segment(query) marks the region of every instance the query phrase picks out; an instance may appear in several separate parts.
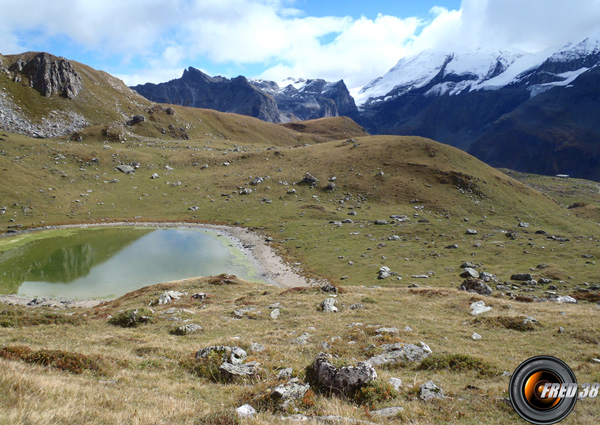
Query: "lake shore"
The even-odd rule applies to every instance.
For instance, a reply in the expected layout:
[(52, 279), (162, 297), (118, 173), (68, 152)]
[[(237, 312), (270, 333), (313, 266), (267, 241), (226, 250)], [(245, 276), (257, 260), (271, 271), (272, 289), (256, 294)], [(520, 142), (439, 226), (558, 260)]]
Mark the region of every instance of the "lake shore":
[[(94, 223), (67, 225), (47, 226), (19, 231), (8, 236), (16, 236), (21, 234), (47, 230), (77, 228), (108, 227), (192, 228), (215, 230), (221, 235), (230, 239), (233, 244), (244, 253), (257, 269), (260, 279), (280, 288), (288, 288), (302, 286), (308, 286), (318, 283), (304, 277), (300, 272), (284, 262), (271, 247), (262, 235), (246, 228), (222, 225), (180, 222), (113, 222), (109, 223)], [(0, 303), (35, 307), (40, 306), (47, 306), (59, 308), (89, 308), (109, 300), (103, 299), (74, 300), (61, 298), (37, 297), (38, 302), (33, 302), (31, 297), (27, 297), (16, 295), (0, 295)]]

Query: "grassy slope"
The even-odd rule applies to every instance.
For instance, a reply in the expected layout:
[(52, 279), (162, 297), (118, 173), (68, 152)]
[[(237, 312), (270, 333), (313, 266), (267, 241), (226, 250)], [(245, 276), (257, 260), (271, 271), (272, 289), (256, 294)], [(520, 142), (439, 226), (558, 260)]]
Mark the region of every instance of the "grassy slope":
[[(89, 373), (79, 376), (6, 360), (2, 363), (0, 422), (71, 423), (84, 417), (88, 422), (159, 423), (168, 410), (170, 422), (201, 423), (204, 415), (243, 404), (250, 387), (215, 383), (190, 375), (178, 364), (200, 348), (215, 343), (264, 343), (269, 351), (255, 356), (265, 367), (266, 388), (277, 368), (290, 365), (299, 372), (313, 360), (323, 340), (342, 335), (344, 341), (333, 346), (346, 359), (364, 360), (366, 344), (383, 342), (376, 337), (353, 334), (347, 326), (354, 322), (413, 328), (415, 333), (402, 333), (398, 339), (412, 343), (425, 340), (435, 352), (467, 354), (484, 360), (498, 370), (512, 370), (530, 355), (545, 353), (558, 356), (574, 367), (581, 383), (600, 380), (600, 368), (589, 361), (598, 355), (599, 334), (588, 318), (596, 311), (592, 305), (523, 304), (500, 296), (484, 299), (495, 308), (488, 316), (535, 316), (543, 326), (527, 334), (488, 323), (474, 322), (467, 305), (478, 297), (456, 291), (460, 263), (468, 260), (508, 281), (512, 273), (533, 270), (534, 277), (552, 276), (560, 294), (571, 294), (577, 284), (598, 283), (594, 265), (600, 254), (596, 222), (574, 216), (555, 201), (451, 147), (414, 137), (363, 137), (362, 130), (343, 118), (305, 123), (309, 128), (286, 128), (235, 115), (175, 107), (175, 116), (158, 110), (146, 122), (127, 129), (126, 140), (106, 142), (102, 134), (105, 121), (99, 119), (98, 126), (82, 132), (83, 141), (35, 140), (7, 133), (0, 135), (0, 205), (8, 208), (0, 218), (0, 230), (16, 225), (28, 226), (110, 220), (173, 220), (242, 223), (276, 239), (273, 244), (290, 263), (300, 262), (305, 273), (345, 285), (349, 292), (339, 297), (346, 306), (370, 298), (366, 309), (325, 316), (315, 308), (326, 295), (317, 293), (281, 295), (279, 290), (250, 283), (219, 288), (199, 279), (168, 286), (176, 289), (207, 290), (213, 297), (206, 309), (185, 300), (175, 305), (195, 312), (182, 314), (207, 328), (205, 334), (180, 338), (168, 335), (172, 322), (162, 318), (145, 328), (126, 330), (109, 326), (106, 317), (125, 308), (144, 306), (167, 287), (150, 287), (91, 311), (79, 313), (78, 325), (47, 324), (28, 327), (22, 318), (8, 328), (0, 328), (0, 345), (24, 345), (106, 357), (108, 377)], [(384, 404), (405, 406), (405, 423), (522, 423), (505, 403), (508, 377), (482, 378), (471, 372), (420, 371), (410, 366), (394, 370), (378, 369), (381, 377), (397, 376), (413, 386), (434, 378), (453, 398), (439, 404), (422, 404), (406, 386), (398, 400)], [(255, 304), (265, 311), (272, 302), (283, 302), (284, 313), (281, 320), (272, 323), (266, 313), (255, 320), (235, 320), (230, 313), (236, 305)], [(309, 414), (340, 414), (366, 419), (367, 414), (341, 399), (318, 397)], [(581, 403), (565, 423), (594, 423), (595, 401)], [(306, 346), (290, 349), (289, 341), (310, 326), (317, 328)], [(390, 214), (406, 214), (412, 221), (397, 225), (373, 225), (374, 219), (389, 219)], [(376, 272), (384, 264), (400, 274), (403, 280), (377, 280)], [(320, 179), (316, 189), (294, 184), (308, 171)], [(129, 176), (114, 170), (119, 163), (140, 162), (140, 170)], [(534, 233), (538, 229), (571, 239), (567, 242), (552, 241)], [(277, 423), (277, 419), (266, 411), (255, 423)], [(186, 131), (190, 140), (174, 140), (172, 131)], [(270, 177), (256, 187), (248, 184), (255, 176)], [(337, 187), (331, 192), (322, 190), (333, 175)], [(23, 314), (21, 309), (8, 307), (4, 316)], [(349, 218), (355, 222), (339, 227), (331, 222)], [(518, 231), (517, 240), (506, 239), (504, 231)], [(474, 330), (485, 337), (480, 342), (469, 339)], [(238, 195), (241, 188), (252, 188), (251, 195)], [(476, 236), (464, 235), (467, 228), (479, 230)], [(516, 227), (521, 220), (531, 223), (529, 228)], [(25, 312), (34, 319), (45, 311)], [(56, 322), (71, 317), (63, 311)], [(428, 272), (430, 279), (412, 278)], [(530, 295), (526, 286), (516, 294)], [(558, 326), (565, 326), (566, 333), (557, 334)], [(458, 249), (443, 249), (456, 242)], [(408, 289), (415, 282), (423, 288)], [(534, 269), (544, 262), (550, 267)], [(540, 296), (545, 287), (532, 292)], [(387, 240), (397, 234), (401, 240)]]

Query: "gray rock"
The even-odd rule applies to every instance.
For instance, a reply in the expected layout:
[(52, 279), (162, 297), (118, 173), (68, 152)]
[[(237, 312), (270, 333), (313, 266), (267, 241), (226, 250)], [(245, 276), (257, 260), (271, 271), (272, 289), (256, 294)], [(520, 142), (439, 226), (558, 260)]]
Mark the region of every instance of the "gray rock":
[(399, 334), (399, 330), (397, 328), (393, 327), (381, 327), (376, 330), (377, 334)]
[(167, 304), (182, 297), (183, 296), (188, 294), (186, 293), (179, 292), (177, 291), (166, 291), (160, 296), (157, 302), (160, 305)]
[(482, 336), (479, 334), (475, 332), (474, 331), (471, 337), (474, 340), (478, 340), (482, 339)]
[(292, 344), (297, 344), (302, 345), (307, 343), (310, 336), (310, 334), (305, 332), (300, 336), (291, 341)]
[(478, 233), (478, 231), (473, 229), (466, 229), (466, 230), (465, 234), (470, 235), (477, 235)]
[(402, 383), (401, 379), (393, 377), (391, 378), (389, 378), (388, 383), (397, 391), (399, 391), (402, 385)]
[(526, 222), (520, 222), (518, 225), (519, 227), (524, 228), (528, 228), (530, 224)]
[(463, 262), (460, 267), (461, 268), (463, 269), (468, 268), (476, 269), (477, 267), (477, 265), (473, 263), (469, 262)]
[(234, 315), (238, 318), (242, 318), (246, 316), (248, 313), (253, 312), (257, 310), (255, 307), (245, 307), (243, 308), (237, 309), (233, 311)]
[(247, 353), (242, 349), (238, 347), (234, 346), (209, 346), (197, 352), (195, 356), (197, 359), (202, 358), (207, 358), (209, 354), (214, 352), (221, 355), (223, 361), (232, 364), (237, 365), (242, 364), (246, 361), (247, 357)]
[(358, 310), (363, 309), (365, 308), (364, 304), (360, 303), (356, 303), (349, 306), (349, 309), (352, 310)]
[(555, 298), (552, 298), (549, 300), (555, 302), (560, 303), (569, 303), (576, 304), (578, 303), (576, 299), (572, 297), (567, 295), (568, 296), (559, 296)]
[(198, 293), (196, 293), (191, 296), (192, 299), (199, 300), (203, 300), (207, 298), (207, 294), (202, 292)]
[(387, 225), (390, 223), (386, 220), (380, 219), (379, 220), (375, 220), (374, 223), (376, 225)]
[(252, 193), (252, 189), (246, 188), (245, 188), (239, 191), (240, 196), (241, 195), (247, 195)]
[(437, 399), (444, 399), (444, 391), (439, 387), (432, 381), (429, 381), (420, 387), (420, 393), (419, 398), (424, 401), (429, 401)]
[(533, 280), (532, 275), (528, 273), (518, 273), (511, 275), (511, 280), (520, 281), (529, 281)]
[(251, 343), (250, 351), (255, 352), (262, 352), (266, 350), (266, 347), (263, 345), (259, 343), (253, 343), (255, 342)]
[(136, 124), (141, 123), (146, 121), (146, 118), (142, 115), (134, 115), (131, 120), (126, 123), (131, 126), (132, 126)]
[(496, 281), (496, 277), (491, 273), (482, 271), (479, 275), (479, 278), (485, 282)]
[(281, 380), (289, 379), (291, 378), (293, 373), (293, 369), (291, 368), (284, 368), (277, 373), (276, 379)]
[(444, 248), (446, 249), (457, 249), (459, 248), (458, 244), (451, 244), (453, 245), (449, 245)]
[(483, 295), (491, 295), (493, 291), (491, 287), (486, 284), (483, 280), (479, 279), (471, 279), (473, 278), (464, 280), (462, 284), (457, 288), (460, 290), (478, 294)]
[(241, 406), (236, 409), (236, 411), (239, 417), (244, 418), (249, 418), (254, 417), (257, 413), (257, 411), (250, 405), (248, 404), (244, 404), (246, 405)]
[(300, 182), (300, 184), (306, 184), (310, 186), (314, 186), (317, 185), (318, 181), (317, 178), (308, 172), (307, 172), (303, 178)]
[(538, 281), (539, 284), (548, 284), (552, 283), (552, 280), (547, 278), (540, 278)]
[(155, 179), (159, 178), (159, 175), (157, 173), (153, 173), (151, 176), (151, 179)]
[(271, 310), (270, 317), (275, 320), (279, 318), (280, 316), (280, 310), (279, 308), (275, 308)]
[(328, 298), (321, 302), (320, 307), (323, 312), (334, 313), (338, 312), (340, 310), (336, 307), (337, 301), (335, 298)]
[(313, 375), (318, 385), (322, 387), (337, 391), (346, 395), (352, 394), (361, 387), (377, 378), (377, 374), (372, 365), (366, 362), (359, 362), (356, 367), (350, 366), (337, 369), (330, 361), (334, 358), (330, 355), (325, 353), (320, 353), (317, 357), (312, 367), (313, 371)]
[(479, 273), (478, 271), (474, 269), (469, 267), (465, 267), (463, 271), (460, 275), (460, 277), (467, 278), (475, 278), (479, 277)]
[(484, 301), (480, 301), (476, 302), (473, 302), (470, 307), (472, 311), (471, 312), (472, 315), (478, 315), (491, 310), (491, 307), (487, 306), (486, 306)]
[(370, 412), (371, 416), (376, 417), (394, 417), (404, 411), (404, 407), (387, 407), (389, 408), (385, 408), (373, 411)]
[(388, 267), (384, 266), (380, 268), (378, 272), (378, 279), (380, 279), (382, 280), (387, 278), (391, 276), (391, 271)]
[(204, 329), (199, 325), (195, 324), (188, 324), (178, 327), (173, 330), (173, 334), (178, 335), (186, 335), (193, 334), (199, 332), (200, 332)]
[(287, 410), (295, 401), (303, 398), (306, 393), (311, 387), (307, 384), (301, 384), (297, 378), (294, 378), (284, 384), (280, 385), (271, 391), (271, 398), (277, 400), (281, 403), (280, 406), (283, 410)]
[(123, 164), (116, 167), (117, 170), (126, 174), (130, 174), (135, 173), (135, 169), (131, 166), (129, 165)]
[(366, 361), (373, 366), (379, 366), (385, 364), (391, 364), (413, 362), (420, 362), (432, 353), (430, 348), (425, 344), (421, 342), (419, 346), (412, 344), (406, 344), (402, 343), (390, 344), (382, 346), (385, 351), (381, 354), (370, 358)]
[(256, 377), (260, 369), (259, 367), (259, 363), (254, 361), (243, 364), (234, 364), (227, 362), (223, 363), (219, 368), (220, 373), (222, 378), (226, 380), (245, 379), (252, 378)]

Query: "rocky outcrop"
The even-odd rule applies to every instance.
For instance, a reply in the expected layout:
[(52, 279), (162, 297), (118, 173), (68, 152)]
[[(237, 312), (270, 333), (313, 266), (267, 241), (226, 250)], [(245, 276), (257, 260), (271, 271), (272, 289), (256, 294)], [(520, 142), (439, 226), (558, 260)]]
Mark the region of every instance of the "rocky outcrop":
[(131, 88), (151, 101), (192, 107), (212, 109), (223, 112), (227, 112), (250, 116), (269, 122), (276, 123), (280, 122), (278, 109), (275, 100), (269, 95), (251, 85), (245, 77), (241, 76), (231, 79), (220, 77), (211, 77), (190, 66), (183, 74), (181, 78), (158, 84), (149, 83), (132, 87)]
[(355, 103), (343, 80), (335, 82), (328, 82), (322, 79), (292, 80), (287, 86), (281, 87), (276, 82), (258, 80), (250, 81), (254, 86), (271, 95), (277, 103), (281, 116), (281, 122), (316, 119), (326, 117), (345, 116), (354, 117), (358, 111)]
[(311, 368), (312, 379), (317, 386), (331, 390), (337, 391), (346, 395), (350, 395), (363, 386), (376, 379), (378, 375), (372, 365), (366, 362), (359, 362), (356, 367), (348, 366), (337, 369), (332, 363), (333, 359), (331, 355), (320, 352)]
[(63, 58), (56, 57), (47, 53), (40, 53), (30, 58), (20, 58), (14, 63), (8, 67), (8, 71), (12, 73), (14, 81), (22, 81), (25, 77), (28, 81), (30, 86), (46, 97), (50, 97), (55, 94), (61, 95), (69, 99), (74, 99), (83, 88), (83, 82), (81, 77), (75, 70), (71, 62)]

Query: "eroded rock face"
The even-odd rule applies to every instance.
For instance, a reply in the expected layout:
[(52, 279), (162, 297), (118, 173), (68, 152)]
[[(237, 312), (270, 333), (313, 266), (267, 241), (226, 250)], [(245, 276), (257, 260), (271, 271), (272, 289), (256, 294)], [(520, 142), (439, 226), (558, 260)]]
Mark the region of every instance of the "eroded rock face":
[(83, 85), (82, 78), (77, 74), (70, 61), (63, 58), (56, 57), (47, 53), (41, 53), (28, 60), (20, 59), (8, 68), (10, 71), (16, 74), (15, 78), (26, 77), (29, 81), (29, 85), (46, 97), (58, 94), (70, 99), (75, 98), (82, 89)]
[(359, 362), (357, 366), (352, 366), (337, 368), (330, 362), (334, 359), (330, 354), (324, 353), (320, 353), (317, 357), (312, 368), (315, 382), (322, 387), (341, 392), (344, 394), (351, 394), (361, 387), (377, 378), (377, 374), (372, 365), (366, 362)]

